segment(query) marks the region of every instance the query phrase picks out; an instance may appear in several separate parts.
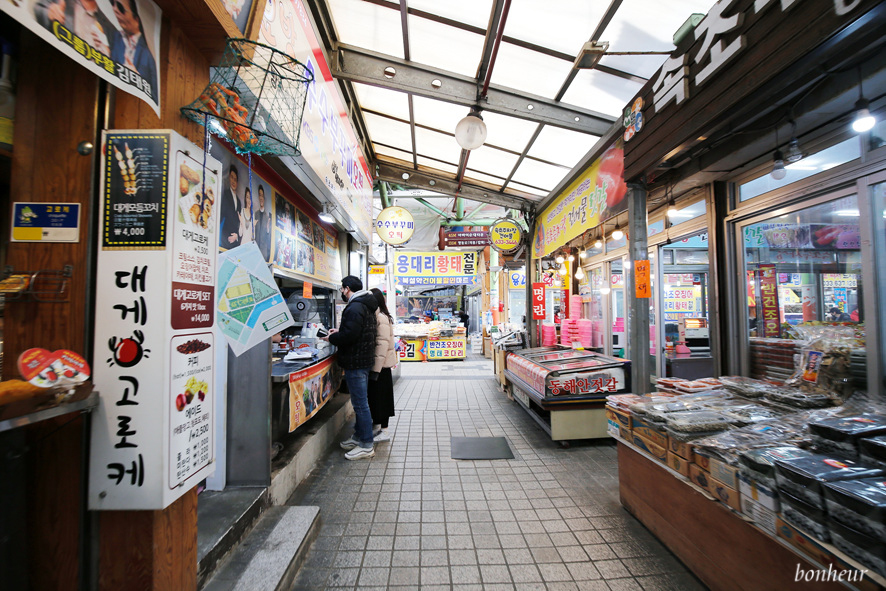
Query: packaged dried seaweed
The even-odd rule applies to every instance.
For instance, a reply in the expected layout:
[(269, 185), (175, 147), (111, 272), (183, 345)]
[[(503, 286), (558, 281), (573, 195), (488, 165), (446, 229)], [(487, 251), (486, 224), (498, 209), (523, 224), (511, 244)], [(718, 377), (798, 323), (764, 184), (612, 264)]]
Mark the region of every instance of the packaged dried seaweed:
[(867, 413), (849, 417), (834, 417), (810, 422), (808, 427), (814, 445), (819, 449), (825, 452), (835, 452), (840, 453), (851, 459), (856, 459), (859, 454), (858, 441), (864, 437), (872, 437), (886, 434), (886, 417), (878, 415)]

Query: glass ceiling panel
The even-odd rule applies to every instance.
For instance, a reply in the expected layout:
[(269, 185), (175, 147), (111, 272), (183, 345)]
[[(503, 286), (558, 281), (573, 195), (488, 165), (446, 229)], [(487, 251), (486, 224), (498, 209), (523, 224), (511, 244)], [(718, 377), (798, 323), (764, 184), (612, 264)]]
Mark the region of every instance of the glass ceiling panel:
[[(624, 0), (614, 17), (601, 36), (601, 41), (609, 41), (609, 51), (670, 51), (674, 49), (673, 35), (692, 13), (707, 13), (714, 3), (712, 0), (677, 0), (668, 2), (665, 10), (660, 2), (653, 0)], [(610, 56), (602, 58), (601, 63), (648, 78), (660, 67), (666, 57), (661, 55), (651, 56)]]
[(408, 21), (411, 61), (424, 64), (473, 78), (476, 75), (483, 48), (484, 36), (418, 17), (410, 16)]
[(599, 138), (595, 136), (546, 125), (542, 130), (528, 154), (545, 160), (573, 168), (578, 162), (593, 146)]
[[(563, 102), (605, 114), (616, 118), (620, 117), (624, 108), (642, 87), (642, 84), (595, 70), (580, 70), (564, 96)], [(663, 63), (663, 59), (659, 61), (659, 66)]]
[(466, 172), (466, 178), (465, 182), (468, 184), (475, 184), (470, 181), (475, 181), (484, 182), (497, 188), (495, 189), (499, 191), (505, 179), (503, 178), (499, 178), (471, 169), (469, 159), (469, 165)]
[(543, 198), (547, 196), (549, 192), (540, 191), (539, 189), (532, 187), (527, 186), (520, 183), (514, 182), (510, 183), (505, 191), (507, 193), (509, 189), (526, 193), (535, 197), (534, 201), (539, 201)]
[(412, 161), (412, 155), (411, 153), (391, 148), (374, 143), (373, 148), (377, 155), (384, 155), (399, 159), (411, 163)]
[(359, 83), (354, 83), (353, 85), (361, 108), (376, 111), (409, 121), (408, 99), (408, 95), (404, 93)]
[(461, 150), (454, 137), (417, 127), (415, 131), (416, 135), (416, 152), (419, 154), (448, 162), (457, 164), (459, 160)]
[(524, 159), (517, 170), (513, 177), (514, 181), (536, 187), (541, 190), (549, 192), (559, 183), (561, 179), (569, 173), (571, 169), (541, 163), (534, 160)]
[(487, 145), (505, 148), (522, 153), (539, 124), (530, 121), (489, 112), (483, 112), (482, 116), (487, 128)]
[(364, 113), (364, 118), (372, 141), (389, 145), (405, 151), (411, 152), (412, 144), (410, 130), (410, 125), (369, 113)]
[(486, 146), (480, 148), (472, 151), (468, 160), (468, 168), (484, 172), (506, 178), (513, 169), (517, 162), (519, 156), (493, 148)]
[(511, 5), (505, 29), (505, 35), (570, 54), (575, 56), (594, 31), (605, 12), (610, 2), (593, 2), (586, 0), (558, 0), (553, 7), (549, 0), (522, 0)]
[(417, 160), (419, 165), (435, 169), (444, 173), (447, 173), (442, 176), (454, 177), (457, 173), (457, 166), (445, 163), (432, 159), (421, 156), (418, 156)]
[(415, 119), (416, 123), (428, 126), (438, 130), (453, 133), (458, 122), (469, 113), (469, 108), (451, 103), (429, 99), (424, 97), (414, 96), (413, 103)]
[(377, 6), (361, 0), (329, 0), (328, 3), (339, 38), (341, 42), (402, 58), (404, 54), (399, 12), (388, 8)]
[(420, 10), (485, 29), (488, 25), (493, 4), (493, 0), (447, 0), (442, 2), (438, 0), (409, 0), (409, 8)]
[(556, 95), (566, 78), (571, 68), (571, 62), (552, 57), (502, 41), (499, 50), (497, 59), (494, 65), (492, 76), (492, 84), (511, 88), (553, 99)]

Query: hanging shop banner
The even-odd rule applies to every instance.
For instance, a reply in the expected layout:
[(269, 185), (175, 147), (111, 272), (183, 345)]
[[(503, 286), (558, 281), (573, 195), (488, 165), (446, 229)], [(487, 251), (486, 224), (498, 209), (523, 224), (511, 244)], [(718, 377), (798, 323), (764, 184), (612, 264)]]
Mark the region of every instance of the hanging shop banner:
[(521, 272), (514, 271), (509, 273), (508, 274), (508, 289), (524, 289), (526, 286), (526, 274)]
[(451, 253), (418, 253), (400, 252), (396, 254), (395, 265), (395, 273), (399, 282), (405, 285), (470, 285), (474, 283), (478, 267), (479, 253), (475, 252)]
[[(108, 152), (104, 156), (104, 209), (106, 217), (103, 224), (102, 249), (134, 250), (164, 249), (166, 245), (167, 201), (167, 178), (169, 170), (169, 135), (165, 134), (111, 132), (107, 134), (105, 147)], [(194, 198), (197, 177), (189, 174), (188, 191), (179, 198), (178, 193), (172, 192), (176, 203), (181, 199)]]
[(538, 320), (545, 318), (545, 293), (546, 283), (533, 283), (532, 288), (532, 309), (533, 319)]
[(539, 216), (533, 244), (533, 258), (541, 258), (559, 249), (572, 239), (627, 209), (627, 202), (625, 198), (627, 190), (623, 177), (624, 165), (623, 141), (619, 139), (608, 149), (577, 179), (566, 188)]
[[(88, 504), (90, 510), (159, 510), (165, 508), (213, 472), (215, 410), (214, 353), (218, 345), (213, 332), (213, 297), (216, 278), (218, 216), (209, 208), (194, 221), (181, 199), (194, 196), (192, 184), (218, 195), (220, 162), (207, 156), (204, 176), (202, 150), (171, 130), (135, 131), (104, 132), (100, 151), (102, 176), (98, 234), (115, 246), (99, 249), (96, 264), (96, 292), (93, 358), (102, 362), (95, 364), (93, 380), (102, 397), (91, 422)], [(165, 204), (158, 215), (130, 228), (146, 231), (124, 235), (120, 204)], [(138, 157), (137, 172), (150, 173), (150, 192), (139, 179), (132, 190), (119, 173)], [(151, 243), (135, 256), (130, 252), (140, 240)], [(170, 167), (149, 168), (149, 162), (172, 163)], [(150, 157), (135, 156), (137, 150), (150, 150)], [(120, 190), (121, 195), (107, 195)]]
[(218, 276), (217, 299), (217, 323), (236, 357), (282, 330), (295, 324), (290, 311), (273, 277), (256, 244), (251, 242), (221, 254)]
[(411, 339), (402, 341), (399, 355), (400, 361), (425, 361), (442, 360), (465, 359), (467, 349), (466, 338), (454, 338), (424, 339)]
[(80, 214), (80, 204), (74, 203), (58, 203), (36, 202), (27, 203), (17, 202), (13, 204), (13, 215), (11, 241), (28, 242), (79, 242), (80, 238), (79, 218)]
[(444, 246), (449, 247), (484, 247), (491, 244), (489, 232), (483, 231), (463, 231), (459, 232), (444, 232)]
[(522, 229), (516, 221), (509, 219), (503, 219), (495, 222), (489, 229), (490, 245), (501, 253), (511, 253), (518, 249), (522, 242), (523, 234)]
[(293, 431), (318, 412), (338, 389), (341, 383), (342, 373), (334, 358), (328, 358), (322, 362), (301, 371), (289, 374), (289, 432)]
[(385, 275), (386, 271), (386, 265), (369, 265), (369, 275)]
[(309, 85), (299, 141), (302, 159), (318, 178), (324, 189), (330, 192), (336, 207), (353, 221), (354, 228), (364, 241), (369, 242), (373, 224), (372, 197), (372, 178), (358, 139), (348, 117), (349, 110), (340, 96), (337, 85), (323, 56), (325, 49), (315, 33), (309, 12), (301, 0), (279, 0), (267, 3), (259, 35), (259, 41), (277, 49), (303, 63), (313, 75), (314, 81)]
[(399, 206), (394, 206), (383, 209), (379, 214), (376, 220), (376, 232), (383, 242), (393, 245), (401, 245), (409, 241), (413, 234), (415, 227), (414, 218), (410, 212), (404, 208)]
[(760, 265), (759, 276), (760, 274), (760, 287), (762, 303), (762, 309), (764, 328), (764, 337), (772, 338), (776, 338), (780, 336), (780, 320), (778, 300), (778, 292), (777, 279), (775, 269), (775, 265)]
[[(70, 58), (113, 86), (146, 102), (160, 116), (160, 79), (156, 62), (159, 57), (162, 15), (161, 9), (151, 0), (117, 0), (113, 2), (102, 0), (84, 3), (73, 0), (34, 0), (26, 2), (1, 2), (0, 8), (28, 29)], [(86, 4), (94, 5), (94, 10), (90, 13)]]

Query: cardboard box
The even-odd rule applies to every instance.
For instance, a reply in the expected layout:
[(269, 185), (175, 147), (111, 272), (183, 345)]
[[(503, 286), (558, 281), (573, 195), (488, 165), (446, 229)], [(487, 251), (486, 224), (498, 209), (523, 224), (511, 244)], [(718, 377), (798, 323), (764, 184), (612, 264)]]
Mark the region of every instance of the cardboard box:
[(608, 406), (606, 408), (607, 414), (607, 418), (611, 418), (617, 421), (620, 425), (626, 429), (631, 430), (633, 417), (626, 411)]
[(692, 459), (692, 445), (689, 443), (680, 441), (668, 435), (668, 451), (690, 462)]
[(710, 465), (710, 458), (706, 456), (700, 454), (693, 448), (692, 452), (692, 456), (693, 463), (699, 466), (702, 470), (709, 471)]
[(833, 563), (836, 568), (836, 558), (815, 539), (803, 533), (784, 521), (781, 517), (776, 517), (776, 526), (777, 536), (785, 540), (798, 550), (809, 557), (820, 565), (826, 566)]
[(709, 466), (708, 470), (713, 478), (723, 483), (734, 490), (739, 490), (738, 479), (738, 468), (730, 465), (719, 459), (711, 457), (709, 461)]
[(634, 432), (633, 435), (633, 444), (645, 452), (651, 455), (664, 464), (667, 460), (665, 447), (657, 444), (648, 440)]
[(667, 433), (664, 429), (647, 422), (633, 417), (632, 430), (635, 436), (638, 435), (658, 446), (666, 449), (668, 445), (667, 437)]
[(747, 497), (772, 512), (776, 513), (780, 511), (780, 504), (777, 492), (756, 482), (756, 481), (743, 474), (739, 473), (739, 491), (741, 495)]
[(707, 491), (710, 491), (711, 480), (710, 475), (707, 471), (704, 470), (698, 465), (694, 463), (689, 466), (690, 473), (689, 477), (693, 483)]
[(757, 525), (770, 534), (776, 536), (776, 524), (777, 514), (773, 511), (767, 508), (762, 504), (741, 493), (741, 502), (742, 512), (754, 521)]
[(633, 441), (633, 436), (632, 431), (623, 427), (619, 427), (619, 436), (623, 439), (629, 442)]
[(612, 419), (607, 418), (607, 432), (611, 437), (615, 438), (619, 437), (619, 427), (618, 422)]
[(690, 475), (690, 468), (691, 462), (668, 450), (667, 455), (667, 466), (688, 478)]
[(718, 480), (712, 476), (709, 489), (717, 500), (737, 511), (741, 513), (740, 494), (737, 490)]

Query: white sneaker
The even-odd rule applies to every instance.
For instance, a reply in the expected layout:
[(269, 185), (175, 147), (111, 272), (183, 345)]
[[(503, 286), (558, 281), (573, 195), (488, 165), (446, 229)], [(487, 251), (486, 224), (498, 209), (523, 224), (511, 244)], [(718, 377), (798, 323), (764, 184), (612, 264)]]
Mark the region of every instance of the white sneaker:
[(387, 429), (381, 429), (378, 433), (374, 435), (374, 442), (383, 442), (391, 440), (391, 435)]
[(352, 449), (346, 453), (344, 457), (348, 460), (357, 460), (365, 458), (370, 458), (375, 455), (374, 448), (366, 448), (357, 446)]
[(379, 424), (375, 424), (374, 426), (373, 424), (373, 436), (377, 436), (382, 430), (382, 428)]
[(341, 442), (340, 443), (341, 448), (346, 450), (350, 450), (356, 448), (360, 446), (360, 441), (356, 440), (354, 436), (352, 436), (347, 439)]

